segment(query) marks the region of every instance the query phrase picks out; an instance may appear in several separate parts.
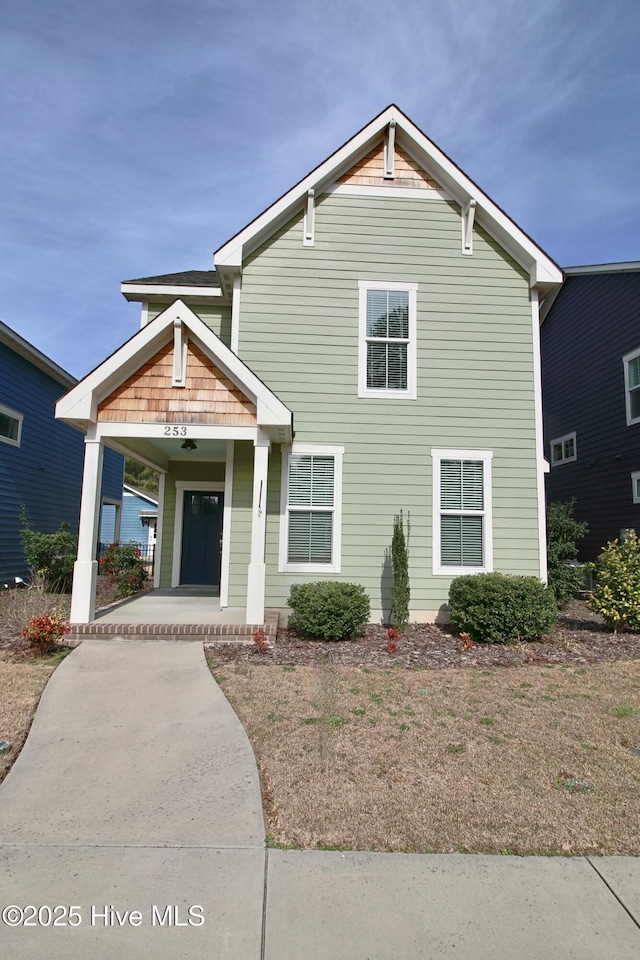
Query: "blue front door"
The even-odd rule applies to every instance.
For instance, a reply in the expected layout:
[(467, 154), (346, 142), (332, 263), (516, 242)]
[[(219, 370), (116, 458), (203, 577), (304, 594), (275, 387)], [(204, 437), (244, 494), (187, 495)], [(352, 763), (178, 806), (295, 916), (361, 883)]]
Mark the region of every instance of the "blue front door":
[(221, 547), (224, 494), (189, 490), (184, 492), (181, 572), (180, 583), (216, 586), (220, 587)]

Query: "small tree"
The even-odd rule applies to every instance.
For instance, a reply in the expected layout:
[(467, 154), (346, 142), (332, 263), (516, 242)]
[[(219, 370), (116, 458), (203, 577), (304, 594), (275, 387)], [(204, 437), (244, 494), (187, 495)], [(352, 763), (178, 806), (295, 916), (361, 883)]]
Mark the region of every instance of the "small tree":
[(46, 589), (64, 592), (70, 590), (74, 562), (76, 558), (77, 546), (77, 539), (70, 531), (70, 524), (66, 522), (61, 523), (57, 533), (45, 534), (32, 530), (29, 525), (25, 507), (23, 505), (20, 517), (22, 524), (21, 537), (25, 559), (28, 566), (37, 576), (44, 580)]
[(583, 538), (588, 530), (588, 524), (576, 521), (573, 516), (575, 500), (567, 502), (555, 502), (548, 505), (547, 512), (547, 543), (548, 577), (549, 585), (553, 591), (557, 602), (561, 604), (567, 602), (577, 596), (583, 585), (584, 576), (582, 570), (574, 564), (578, 555), (577, 542)]
[(403, 513), (402, 512), (394, 517), (393, 533), (391, 548), (393, 579), (391, 590), (391, 617), (393, 625), (401, 632), (405, 630), (409, 622), (410, 587), (408, 565), (408, 550), (407, 541), (409, 534), (409, 518), (407, 522), (407, 538), (405, 538)]
[(593, 591), (587, 602), (590, 608), (604, 617), (605, 621), (616, 629), (620, 626), (626, 626), (635, 631), (640, 631), (640, 541), (635, 533), (629, 533), (624, 542), (610, 541), (603, 549), (594, 566), (595, 582)]

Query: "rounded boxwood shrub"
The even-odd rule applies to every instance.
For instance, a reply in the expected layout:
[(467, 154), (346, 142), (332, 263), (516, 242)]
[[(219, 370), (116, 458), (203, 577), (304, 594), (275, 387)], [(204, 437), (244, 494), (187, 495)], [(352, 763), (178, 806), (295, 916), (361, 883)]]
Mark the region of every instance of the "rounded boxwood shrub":
[(451, 624), (456, 631), (468, 633), (474, 641), (497, 642), (510, 642), (536, 639), (549, 631), (557, 619), (557, 607), (553, 591), (534, 577), (489, 573), (458, 577), (451, 583), (449, 598)]
[(317, 581), (309, 583), (295, 584), (291, 586), (288, 604), (294, 613), (289, 620), (289, 625), (311, 636), (333, 641), (352, 639), (362, 632), (369, 619), (370, 611), (370, 601), (362, 586), (352, 583), (332, 581)]

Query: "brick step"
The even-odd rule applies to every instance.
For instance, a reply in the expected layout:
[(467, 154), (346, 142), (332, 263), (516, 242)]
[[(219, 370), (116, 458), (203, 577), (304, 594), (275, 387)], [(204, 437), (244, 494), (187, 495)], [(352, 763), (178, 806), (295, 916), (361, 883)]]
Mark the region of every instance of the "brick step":
[(74, 624), (65, 638), (65, 643), (74, 646), (86, 639), (145, 640), (200, 641), (209, 644), (233, 643), (248, 644), (253, 643), (253, 632), (262, 629), (268, 640), (272, 643), (277, 639), (278, 615), (268, 614), (265, 624), (168, 624), (149, 624), (137, 623), (131, 624), (95, 621), (89, 624)]

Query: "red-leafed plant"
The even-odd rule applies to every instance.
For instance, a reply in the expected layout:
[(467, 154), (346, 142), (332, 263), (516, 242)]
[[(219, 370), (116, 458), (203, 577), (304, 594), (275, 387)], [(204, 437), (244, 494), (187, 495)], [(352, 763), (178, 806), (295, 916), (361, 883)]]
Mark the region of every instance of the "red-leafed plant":
[(390, 627), (387, 631), (387, 639), (386, 650), (391, 655), (396, 652), (398, 644), (397, 641), (401, 640), (401, 634), (400, 630), (394, 627)]
[(269, 648), (269, 643), (264, 628), (260, 627), (252, 632), (252, 637), (257, 649), (261, 653), (265, 653)]
[(22, 635), (29, 643), (36, 655), (43, 657), (47, 655), (61, 637), (70, 630), (69, 624), (62, 619), (55, 613), (38, 615), (31, 618), (27, 627), (22, 631)]
[(138, 547), (132, 543), (120, 545), (116, 543), (110, 545), (100, 563), (102, 571), (108, 578), (110, 583), (115, 587), (115, 598), (120, 599), (142, 590), (147, 580), (147, 573)]

